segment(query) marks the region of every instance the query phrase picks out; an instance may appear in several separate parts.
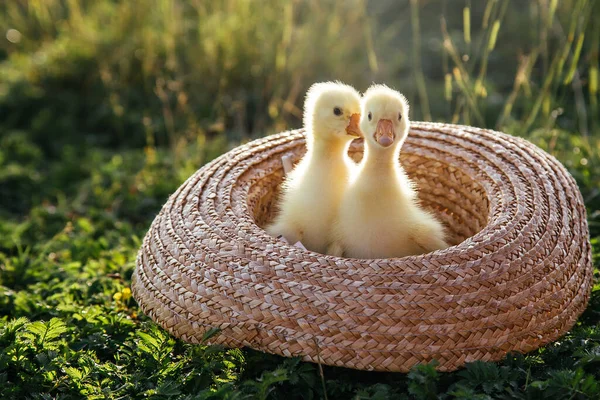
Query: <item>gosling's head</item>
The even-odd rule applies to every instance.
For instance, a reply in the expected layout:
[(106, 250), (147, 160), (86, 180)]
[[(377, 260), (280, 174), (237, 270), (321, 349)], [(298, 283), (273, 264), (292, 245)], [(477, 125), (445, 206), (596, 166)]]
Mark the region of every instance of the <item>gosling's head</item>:
[(360, 118), (360, 94), (351, 86), (337, 82), (315, 83), (307, 92), (304, 109), (304, 125), (311, 140), (316, 141), (350, 141), (360, 136), (359, 122)]
[(371, 148), (386, 151), (391, 151), (399, 148), (404, 141), (408, 133), (409, 125), (409, 104), (405, 97), (400, 93), (384, 85), (373, 85), (365, 92), (362, 100), (360, 128), (365, 138), (366, 144)]

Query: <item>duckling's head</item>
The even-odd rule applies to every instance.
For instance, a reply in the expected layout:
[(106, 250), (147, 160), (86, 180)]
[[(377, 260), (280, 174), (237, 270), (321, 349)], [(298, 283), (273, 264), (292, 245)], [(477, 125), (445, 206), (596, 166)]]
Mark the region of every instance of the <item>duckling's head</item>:
[(307, 92), (304, 109), (304, 123), (309, 141), (340, 141), (347, 142), (361, 136), (359, 127), (360, 115), (360, 94), (351, 86), (337, 82), (314, 83)]
[(386, 151), (398, 149), (404, 141), (408, 133), (409, 123), (408, 112), (409, 114), (409, 105), (407, 99), (400, 93), (384, 85), (372, 85), (364, 94), (362, 101), (360, 128), (365, 138), (366, 144), (371, 148)]

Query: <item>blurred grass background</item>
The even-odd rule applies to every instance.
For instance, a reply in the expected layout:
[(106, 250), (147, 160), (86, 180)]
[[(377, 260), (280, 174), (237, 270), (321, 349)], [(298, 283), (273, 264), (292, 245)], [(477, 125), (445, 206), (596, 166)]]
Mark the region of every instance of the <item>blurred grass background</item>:
[(65, 152), (90, 148), (116, 149), (155, 148), (168, 149), (180, 163), (189, 158), (190, 146), (209, 157), (245, 140), (299, 126), (304, 92), (315, 81), (338, 79), (364, 90), (371, 82), (385, 82), (406, 94), (413, 105), (413, 119), (454, 122), (493, 128), (529, 138), (576, 167), (580, 160), (567, 153), (578, 147), (585, 166), (598, 163), (598, 54), (600, 29), (598, 6), (590, 0), (482, 1), (456, 0), (398, 1), (290, 1), (268, 0), (258, 5), (246, 0), (193, 1), (159, 0), (148, 6), (146, 1), (47, 0), (17, 0), (0, 4), (0, 23), (5, 37), (0, 42), (0, 130), (3, 140), (25, 140), (41, 152), (40, 157), (65, 158)]
[[(83, 347), (107, 352), (107, 360), (95, 353), (88, 356), (109, 368), (123, 364), (130, 372), (109, 377), (117, 381), (133, 376), (139, 357), (124, 361), (123, 348), (139, 342), (138, 332), (150, 332), (172, 343), (136, 312), (138, 306), (115, 295), (127, 289), (140, 239), (169, 194), (201, 165), (232, 147), (257, 137), (300, 126), (304, 92), (314, 81), (341, 80), (363, 91), (373, 82), (383, 82), (403, 92), (411, 102), (412, 119), (460, 123), (496, 129), (529, 139), (562, 161), (578, 181), (587, 206), (597, 267), (599, 262), (600, 210), (600, 116), (598, 102), (598, 80), (600, 37), (600, 5), (595, 0), (405, 0), (401, 1), (231, 0), (129, 0), (13, 0), (0, 2), (0, 330), (0, 342), (8, 346), (0, 359), (0, 382), (13, 383), (6, 396), (47, 392), (89, 396), (104, 388), (64, 371), (64, 367), (85, 368), (74, 343), (88, 343)], [(17, 346), (19, 329), (26, 331), (34, 322), (12, 325), (17, 317), (46, 321), (55, 316), (71, 330), (59, 358), (40, 367), (39, 348), (31, 344), (28, 364), (16, 361), (10, 352)], [(238, 354), (224, 367), (227, 377), (217, 374), (201, 384), (189, 377), (195, 388), (212, 393), (228, 381), (236, 391), (242, 378), (259, 379), (265, 357)], [(387, 389), (376, 378), (344, 380), (340, 372), (332, 372), (326, 390), (348, 396)], [(148, 364), (155, 373), (144, 388), (122, 384), (122, 394), (154, 393), (167, 377), (178, 383), (181, 371), (169, 364)], [(302, 363), (287, 367), (311, 381), (306, 393), (323, 393), (312, 367)], [(557, 353), (582, 350), (574, 342), (549, 358), (527, 358), (543, 377)], [(173, 357), (193, 357), (198, 348), (176, 343)], [(278, 381), (277, 374), (266, 387), (248, 385), (247, 391), (269, 392)], [(598, 315), (598, 297), (595, 291), (590, 314)], [(98, 323), (100, 314), (117, 315), (113, 321)], [(590, 318), (583, 331), (597, 327), (597, 317)], [(50, 375), (26, 375), (45, 367)], [(413, 379), (433, 379), (427, 370)], [(529, 383), (531, 370), (516, 381)], [(299, 388), (278, 389), (282, 397)], [(408, 390), (411, 381), (401, 381), (400, 390)], [(177, 393), (187, 393), (190, 387), (183, 385)], [(566, 368), (577, 371), (576, 360)], [(450, 383), (435, 390), (449, 390)]]

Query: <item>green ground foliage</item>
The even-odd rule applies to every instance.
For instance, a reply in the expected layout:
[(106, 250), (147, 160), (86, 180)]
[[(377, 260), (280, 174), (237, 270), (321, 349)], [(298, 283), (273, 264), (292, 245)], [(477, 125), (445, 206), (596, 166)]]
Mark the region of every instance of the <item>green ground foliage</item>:
[(371, 81), (387, 82), (405, 93), (411, 99), (413, 119), (444, 121), (494, 128), (529, 139), (559, 159), (577, 179), (587, 205), (596, 269), (600, 263), (600, 118), (598, 96), (600, 5), (592, 0), (467, 0), (393, 1), (175, 0), (13, 0), (0, 2), (0, 398), (64, 399), (79, 398), (318, 399), (381, 399), (600, 398), (600, 285), (596, 285), (588, 308), (572, 331), (555, 343), (527, 355), (511, 355), (499, 363), (475, 362), (454, 373), (437, 373), (432, 365), (418, 366), (408, 374), (371, 373), (319, 366), (247, 350), (187, 344), (171, 337), (141, 313), (129, 290), (137, 249), (152, 220), (170, 193), (200, 166), (239, 143), (291, 127), (299, 127), (303, 93), (313, 81), (338, 78), (364, 90)]

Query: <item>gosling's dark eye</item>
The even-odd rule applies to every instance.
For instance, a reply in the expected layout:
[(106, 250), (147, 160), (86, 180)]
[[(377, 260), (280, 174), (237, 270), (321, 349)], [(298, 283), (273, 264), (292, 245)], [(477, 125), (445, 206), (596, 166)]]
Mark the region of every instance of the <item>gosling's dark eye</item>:
[(399, 112), (398, 116), (398, 120), (399, 122), (402, 118), (402, 116)]
[(370, 111), (368, 114), (368, 120), (371, 121), (372, 119), (372, 114)]
[(336, 116), (340, 116), (342, 115), (342, 111), (341, 108), (337, 107), (336, 106), (333, 110), (333, 112)]

